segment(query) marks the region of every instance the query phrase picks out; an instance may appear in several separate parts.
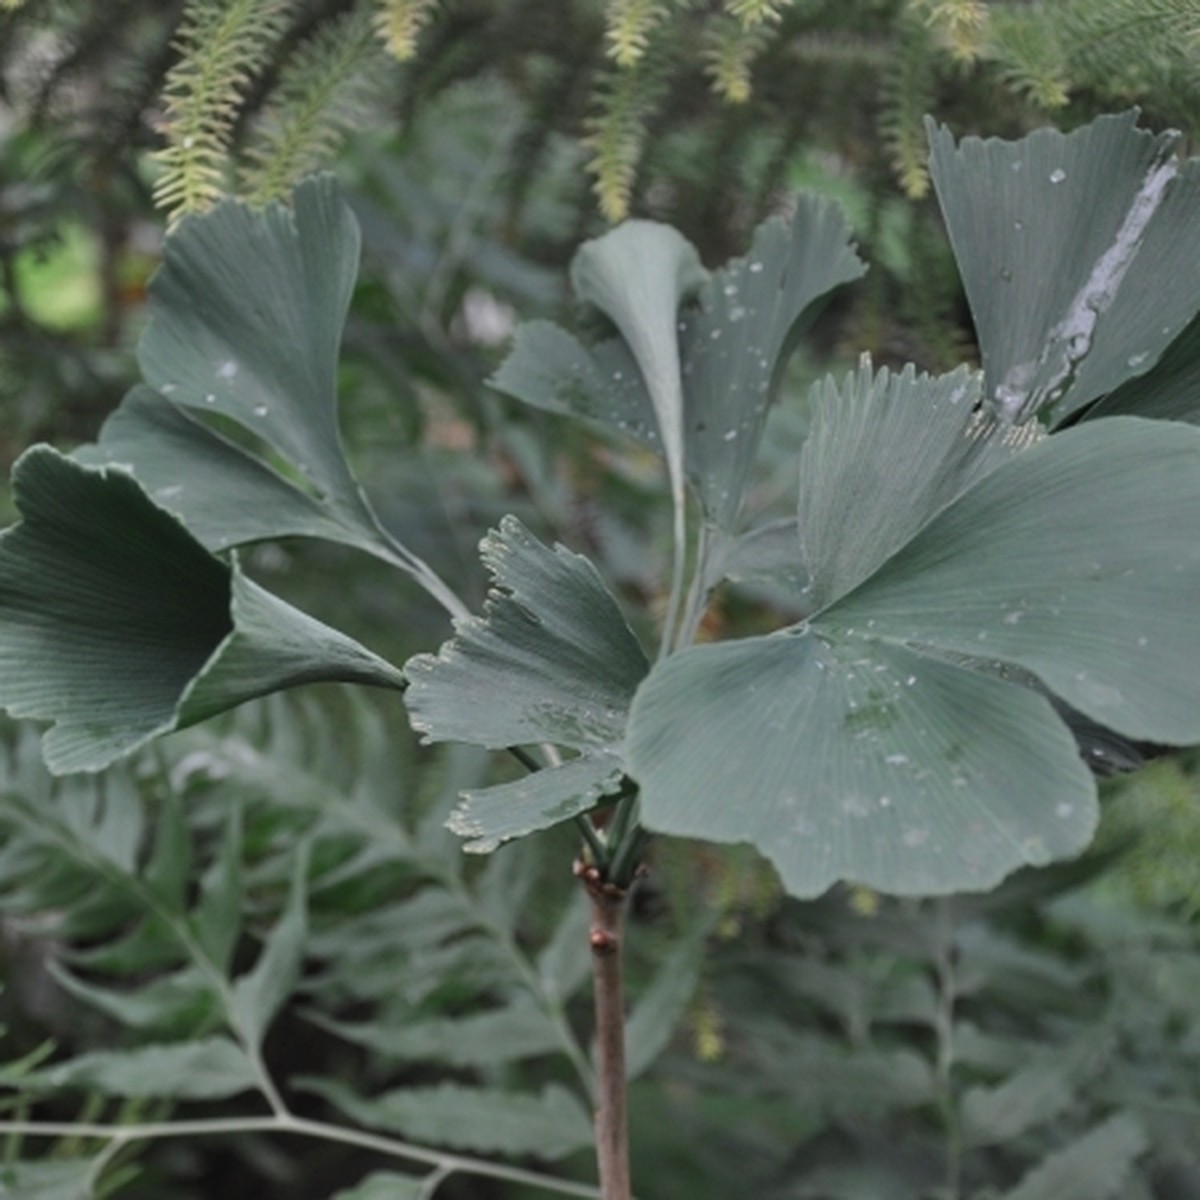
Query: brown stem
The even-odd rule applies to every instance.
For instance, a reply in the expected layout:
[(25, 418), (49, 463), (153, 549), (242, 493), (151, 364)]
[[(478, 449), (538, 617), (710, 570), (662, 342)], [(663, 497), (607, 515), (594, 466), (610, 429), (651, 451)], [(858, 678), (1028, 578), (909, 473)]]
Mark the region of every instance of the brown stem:
[(602, 1200), (631, 1200), (631, 1186), (626, 1098), (627, 1089), (624, 1034), (625, 1015), (622, 976), (622, 925), (628, 891), (602, 881), (596, 867), (577, 864), (577, 870), (591, 901), (590, 942), (592, 957), (596, 1023), (597, 1104), (595, 1115), (595, 1136)]

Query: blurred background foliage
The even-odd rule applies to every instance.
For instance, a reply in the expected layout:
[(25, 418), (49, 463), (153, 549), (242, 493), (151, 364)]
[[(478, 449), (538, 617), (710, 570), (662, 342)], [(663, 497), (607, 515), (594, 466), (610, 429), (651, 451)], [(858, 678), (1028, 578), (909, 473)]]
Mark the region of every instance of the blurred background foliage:
[[(872, 274), (835, 298), (798, 354), (768, 437), (754, 507), (765, 516), (794, 504), (793, 454), (804, 434), (806, 382), (869, 351), (880, 362), (944, 369), (974, 355), (970, 321), (928, 184), (922, 116), (928, 112), (960, 133), (1013, 136), (1050, 121), (1069, 128), (1104, 110), (1141, 105), (1144, 125), (1181, 128), (1190, 154), (1200, 127), (1200, 3), (1184, 0), (295, 0), (8, 0), (0, 3), (0, 461), (7, 467), (30, 441), (86, 442), (136, 378), (135, 346), (164, 229), (229, 193), (263, 204), (315, 167), (337, 169), (363, 226), (363, 269), (344, 345), (341, 383), (343, 436), (386, 522), (476, 604), (483, 594), (476, 542), (504, 511), (592, 556), (639, 614), (660, 605), (667, 516), (657, 464), (610, 436), (512, 406), (485, 385), (519, 319), (570, 315), (564, 269), (578, 243), (628, 213), (673, 222), (712, 266), (744, 248), (754, 225), (804, 187), (844, 204)], [(1200, 1199), (1200, 758), (1170, 755), (1108, 785), (1098, 845), (1081, 863), (1017, 877), (994, 895), (916, 905), (844, 888), (815, 904), (781, 903), (769, 873), (749, 855), (691, 845), (659, 846), (636, 905), (632, 992), (649, 1006), (646, 1058), (662, 1057), (633, 1087), (636, 1172), (642, 1196), (982, 1200)], [(378, 945), (371, 910), (411, 899), (417, 888), (508, 887), (517, 948), (534, 957), (550, 944), (572, 888), (562, 831), (497, 855), (499, 884), (472, 862), (432, 872), (397, 852), (355, 875), (363, 830), (297, 798), (347, 791), (346, 745), (387, 747), (370, 780), (411, 822), (504, 767), (412, 746), (398, 709), (381, 718), (332, 693), (251, 708), (227, 723), (173, 739), (121, 777), (148, 820), (174, 795), (198, 848), (187, 886), (199, 890), (230, 804), (242, 811), (253, 924), (267, 925), (282, 908), (289, 848), (310, 835), (322, 847), (311, 876), (315, 957), (272, 1038), (272, 1059), (330, 1078), (367, 1074), (379, 1086), (447, 1078), (541, 1084), (564, 1076), (561, 1058), (498, 1065), (486, 1055), (414, 1064), (388, 1050), (405, 1021), (467, 1017), (507, 994), (503, 974), (486, 974), (485, 927), (399, 996), (340, 987), (331, 959)], [(137, 904), (79, 917), (89, 867), (50, 852), (33, 816), (61, 800), (12, 731), (6, 735), (0, 894), (9, 1060), (53, 1040), (66, 1053), (138, 1037), (126, 1010), (97, 1014), (61, 964), (131, 992), (167, 969), (152, 956), (104, 963), (86, 952), (138, 923)], [(268, 585), (400, 660), (444, 636), (443, 618), (413, 589), (337, 548), (268, 545), (248, 557)], [(248, 1138), (138, 1150), (122, 1197), (250, 1195), (323, 1199), (363, 1174), (362, 1154), (322, 1148), (297, 1167), (276, 1143)], [(720, 598), (708, 636), (777, 623), (771, 589), (745, 584)], [(449, 1182), (445, 1196), (532, 1196), (484, 1181)], [(570, 995), (565, 1017), (586, 1045), (587, 996)], [(202, 1012), (175, 1016), (175, 1037), (206, 1029)], [(332, 1031), (348, 1019), (373, 1024), (356, 1042)], [(112, 1100), (83, 1096), (73, 1115), (100, 1112)], [(149, 868), (136, 855), (120, 867), (130, 881)], [(6, 1163), (47, 1147), (9, 1145)], [(395, 971), (420, 949), (396, 946)], [(586, 1154), (566, 1166), (586, 1179)], [(65, 1142), (48, 1161), (81, 1153)]]

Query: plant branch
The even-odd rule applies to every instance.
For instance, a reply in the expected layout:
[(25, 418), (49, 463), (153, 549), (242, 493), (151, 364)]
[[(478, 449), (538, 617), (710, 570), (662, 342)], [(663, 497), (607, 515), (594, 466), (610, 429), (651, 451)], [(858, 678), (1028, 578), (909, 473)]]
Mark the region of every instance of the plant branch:
[(603, 880), (595, 867), (576, 865), (591, 904), (590, 944), (592, 957), (596, 1023), (597, 1100), (595, 1115), (596, 1148), (602, 1200), (631, 1200), (625, 1052), (625, 1021), (622, 973), (622, 926), (628, 891)]
[(299, 1117), (286, 1112), (270, 1116), (170, 1121), (128, 1125), (114, 1124), (28, 1121), (0, 1121), (0, 1135), (15, 1137), (87, 1137), (114, 1143), (117, 1147), (138, 1141), (248, 1133), (282, 1134), (307, 1137), (362, 1148), (393, 1157), (432, 1165), (445, 1177), (456, 1173), (488, 1177), (579, 1197), (596, 1198), (602, 1194), (595, 1187), (473, 1157), (440, 1152), (402, 1140)]

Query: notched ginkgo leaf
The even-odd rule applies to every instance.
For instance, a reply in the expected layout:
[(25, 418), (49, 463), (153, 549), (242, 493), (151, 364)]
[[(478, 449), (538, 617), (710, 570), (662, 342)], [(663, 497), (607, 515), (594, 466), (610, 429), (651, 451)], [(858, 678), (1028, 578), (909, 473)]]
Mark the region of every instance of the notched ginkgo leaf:
[(802, 195), (791, 218), (773, 217), (757, 227), (748, 255), (730, 261), (699, 290), (697, 306), (682, 313), (680, 337), (684, 379), (685, 465), (708, 516), (720, 528), (733, 529), (739, 514), (742, 498), (755, 462), (768, 413), (791, 352), (818, 300), (835, 288), (863, 276), (867, 267), (855, 253), (848, 224), (838, 206), (817, 196)]
[(831, 378), (814, 385), (811, 398), (812, 425), (800, 458), (799, 532), (812, 609), (822, 608), (857, 585), (909, 539), (936, 513), (973, 484), (1038, 437), (1037, 425), (1014, 430), (978, 412), (982, 384), (977, 373), (963, 367), (942, 377), (918, 376), (911, 366), (896, 374), (885, 368), (874, 374), (865, 355), (856, 374), (848, 375), (840, 389)]
[(1021, 864), (1074, 854), (1087, 845), (1095, 818), (1095, 791), (1071, 731), (1051, 701), (1129, 739), (1187, 743), (1200, 735), (1200, 429), (1127, 417), (1090, 422), (1020, 449), (1024, 432), (971, 416), (967, 392), (954, 403), (954, 381), (896, 377), (903, 386), (863, 376), (817, 407), (804, 461), (808, 475), (799, 522), (808, 568), (824, 607), (788, 633), (683, 652), (654, 667), (632, 705), (626, 753), (648, 826), (674, 833), (753, 843), (775, 861), (790, 892), (807, 897), (844, 878), (891, 892), (932, 893), (989, 887)]
[(187, 726), (251, 698), (302, 683), (333, 679), (402, 689), (402, 673), (352, 640), (287, 605), (205, 550), (174, 516), (156, 507), (127, 470), (85, 466), (44, 445), (23, 454), (13, 472), (14, 499), (23, 519), (0, 536), (0, 704), (13, 715), (54, 722), (44, 739), (44, 756), (52, 771), (98, 770), (162, 733)]
[(659, 664), (638, 693), (631, 716), (628, 752), (631, 772), (641, 787), (641, 818), (651, 830), (724, 842), (750, 842), (772, 860), (791, 895), (815, 897), (839, 880), (851, 880), (892, 894), (929, 894), (989, 888), (1017, 867), (1079, 853), (1092, 837), (1097, 814), (1094, 783), (1075, 750), (1074, 740), (1045, 699), (1021, 687), (922, 656), (903, 646), (805, 631), (692, 648)]
[[(359, 264), (359, 226), (331, 176), (301, 182), (288, 208), (276, 203), (259, 212), (233, 198), (186, 220), (165, 240), (163, 264), (150, 284), (150, 320), (139, 343), (139, 360), (147, 386), (134, 388), (102, 430), (98, 444), (76, 452), (82, 462), (125, 464), (163, 507), (176, 514), (210, 549), (225, 549), (267, 539), (294, 536), (321, 538), (355, 546), (409, 573), (452, 612), (461, 607), (429, 567), (385, 531), (346, 462), (338, 426), (336, 376), (340, 340)], [(236, 423), (246, 435), (238, 444), (214, 428), (213, 419)]]
[(453, 827), (486, 848), (502, 840), (565, 820), (621, 786), (621, 750), (630, 699), (649, 665), (616, 602), (589, 560), (562, 547), (548, 548), (511, 516), (483, 541), (482, 555), (494, 581), (483, 616), (457, 620), (454, 637), (435, 655), (418, 655), (405, 668), (410, 684), (406, 698), (413, 726), (429, 741), (465, 741), (495, 749), (544, 742), (578, 752), (578, 756), (525, 780), (470, 794), (453, 819)]
[(1200, 309), (1200, 226), (1195, 216), (1200, 199), (1200, 160), (1179, 161), (1175, 154), (1178, 133), (1155, 134), (1135, 128), (1137, 111), (1100, 118), (1068, 135), (1046, 127), (1014, 142), (965, 138), (956, 145), (951, 132), (930, 122), (931, 171), (974, 317), (991, 405), (1005, 418), (1019, 422), (1038, 412), (1054, 425), (1131, 378), (1147, 372)]
[(199, 541), (212, 550), (222, 550), (269, 538), (300, 537), (346, 540), (346, 528), (315, 499), (264, 461), (142, 384), (129, 391), (119, 408), (105, 421), (98, 444), (80, 447), (72, 456), (88, 465), (127, 464), (158, 506), (176, 514)]
[[(491, 381), (497, 389), (537, 407), (603, 422), (664, 454), (673, 485), (689, 478), (711, 522), (730, 531), (735, 525), (768, 412), (790, 352), (815, 302), (835, 287), (859, 277), (866, 269), (855, 253), (841, 211), (822, 199), (804, 196), (790, 219), (772, 218), (757, 229), (750, 254), (730, 262), (706, 280), (694, 250), (670, 227), (643, 221), (629, 223), (584, 246), (573, 264), (572, 278), (579, 296), (602, 309), (623, 335), (590, 348), (550, 322), (534, 322), (518, 331), (511, 354)], [(684, 303), (695, 292), (695, 306)]]

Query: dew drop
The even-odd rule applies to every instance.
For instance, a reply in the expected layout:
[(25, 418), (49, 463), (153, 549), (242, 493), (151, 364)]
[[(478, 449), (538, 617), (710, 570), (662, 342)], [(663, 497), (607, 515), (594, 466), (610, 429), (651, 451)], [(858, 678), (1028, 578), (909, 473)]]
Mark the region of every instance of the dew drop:
[(1066, 179), (1066, 172), (1060, 168), (1056, 168), (1050, 173), (1049, 178), (1050, 182), (1054, 184), (1058, 184), (1062, 182)]
[(239, 369), (238, 364), (232, 360), (227, 360), (218, 367), (217, 372), (218, 376), (223, 379), (230, 380), (234, 378), (237, 374)]
[(722, 331), (719, 329), (715, 329), (710, 332), (710, 339), (714, 341), (718, 340), (721, 336)]
[(154, 494), (158, 497), (165, 499), (179, 495), (183, 490), (183, 486), (179, 484), (166, 486), (156, 489)]
[(732, 284), (728, 284), (723, 288), (724, 295), (728, 297), (733, 297), (737, 295), (737, 287)]
[(1142, 365), (1149, 357), (1149, 351), (1145, 351), (1131, 355), (1126, 361), (1129, 368), (1136, 368)]
[(1074, 805), (1068, 802), (1060, 802), (1055, 809), (1055, 815), (1060, 819), (1066, 819), (1070, 817), (1074, 810)]
[(269, 414), (269, 409), (267, 405), (263, 404), (258, 404), (253, 407), (252, 412), (256, 417), (263, 418)]
[(1006, 282), (1011, 282), (1013, 278), (1013, 271), (1009, 268), (1002, 268), (1001, 275), (1001, 279)]
[(749, 271), (756, 274), (762, 272), (764, 268), (763, 263), (756, 261), (749, 264)]
[(1137, 639), (1137, 645), (1140, 647), (1144, 647), (1148, 645), (1148, 638), (1145, 636), (1139, 636)]
[(884, 795), (879, 798), (879, 803), (880, 807), (885, 808), (889, 807), (893, 804), (891, 797), (887, 795)]
[(727, 431), (723, 436), (723, 441), (730, 442), (737, 438), (738, 432), (736, 428)]
[(1024, 222), (1020, 219), (1014, 220), (1014, 230), (1019, 231), (1023, 230), (1024, 226)]
[(216, 403), (216, 397), (214, 393), (209, 393), (204, 396), (204, 402), (207, 404), (212, 405)]
[(168, 396), (176, 390), (177, 386), (175, 383), (164, 383), (159, 389), (161, 395)]
[(906, 686), (914, 686), (917, 682), (917, 677), (914, 675), (909, 675), (905, 681)]
[(884, 761), (889, 765), (896, 766), (901, 766), (905, 765), (910, 761), (907, 755), (900, 753), (888, 755)]

